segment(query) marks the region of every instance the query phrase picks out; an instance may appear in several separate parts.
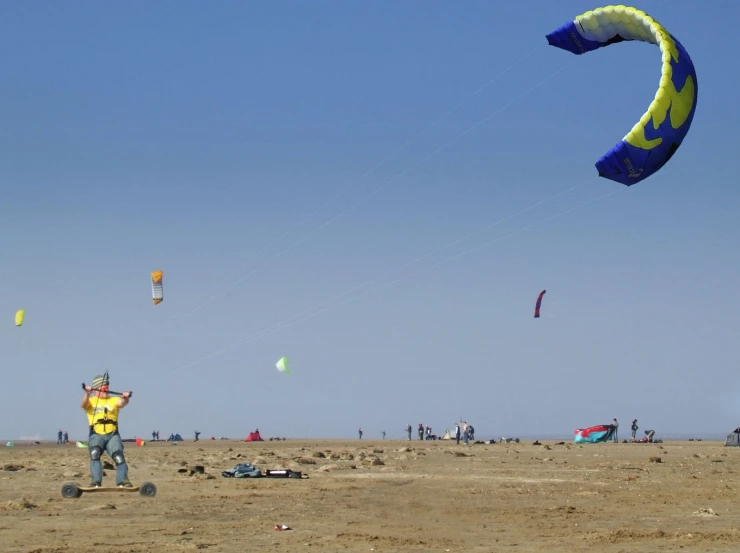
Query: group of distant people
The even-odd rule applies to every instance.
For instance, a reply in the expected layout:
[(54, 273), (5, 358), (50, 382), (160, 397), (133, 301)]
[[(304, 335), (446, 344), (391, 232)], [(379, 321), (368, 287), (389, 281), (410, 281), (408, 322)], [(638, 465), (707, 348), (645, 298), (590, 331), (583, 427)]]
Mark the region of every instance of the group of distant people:
[(69, 436), (67, 431), (64, 431), (60, 429), (58, 432), (58, 436), (57, 443), (59, 445), (64, 445), (68, 443), (69, 441)]
[(462, 437), (464, 445), (468, 445), (470, 440), (474, 440), (474, 427), (466, 422), (465, 420), (460, 423), (456, 423), (455, 428), (455, 433), (456, 443), (459, 444)]
[[(151, 432), (152, 437), (152, 441), (160, 441), (160, 434), (159, 429)], [(178, 441), (181, 439), (178, 434), (172, 433), (167, 439), (167, 441)], [(199, 436), (201, 432), (196, 430), (193, 435), (195, 436), (194, 441), (199, 441)]]
[[(474, 439), (474, 430), (473, 426), (464, 421), (455, 425), (455, 439), (459, 445), (461, 438), (466, 446), (470, 441)], [(432, 427), (419, 423), (417, 430), (418, 440), (436, 440), (440, 438), (432, 433)], [(410, 442), (412, 439), (413, 428), (411, 424), (408, 424), (405, 429), (407, 434), (407, 438)], [(364, 434), (363, 428), (358, 428), (358, 438), (361, 440)], [(386, 432), (384, 429), (381, 433), (384, 440), (386, 436)]]
[[(652, 442), (655, 434), (655, 430), (649, 430), (645, 431), (646, 436), (638, 440), (636, 437), (637, 430), (639, 429), (638, 424), (637, 425), (638, 419), (633, 419), (631, 426), (631, 442), (635, 443), (648, 442)], [(615, 428), (613, 439), (613, 443), (618, 443), (618, 432), (619, 424), (617, 418), (614, 418), (612, 423)]]
[[(419, 440), (423, 440), (425, 439), (429, 440), (436, 439), (436, 436), (433, 435), (431, 427), (427, 425), (426, 427), (421, 423), (419, 423), (417, 431)], [(406, 428), (407, 435), (409, 441), (411, 441), (412, 429), (412, 425), (408, 424)]]
[[(474, 427), (465, 421), (455, 424), (455, 435), (456, 443), (459, 444), (462, 438), (466, 446), (469, 442), (469, 441), (474, 439)], [(433, 434), (431, 426), (419, 423), (417, 429), (418, 440), (435, 440), (440, 439), (437, 435)], [(407, 439), (411, 442), (413, 429), (411, 423), (406, 426)]]
[[(362, 428), (359, 428), (358, 431), (359, 439), (362, 439), (364, 432)], [(381, 433), (383, 441), (386, 437), (386, 432), (384, 429)]]

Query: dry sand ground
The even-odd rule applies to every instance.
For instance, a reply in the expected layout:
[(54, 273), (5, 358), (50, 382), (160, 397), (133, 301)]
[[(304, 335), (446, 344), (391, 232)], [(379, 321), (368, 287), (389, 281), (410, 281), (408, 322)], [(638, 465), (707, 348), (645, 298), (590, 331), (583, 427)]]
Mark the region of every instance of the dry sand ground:
[[(144, 447), (125, 444), (133, 482), (152, 481), (159, 487), (157, 497), (147, 498), (134, 494), (88, 494), (76, 499), (63, 499), (60, 490), (65, 481), (89, 482), (87, 450), (55, 445), (3, 447), (0, 452), (0, 548), (1, 552), (74, 553), (174, 552), (200, 549), (212, 552), (435, 552), (571, 552), (740, 551), (740, 448), (726, 448), (718, 442), (672, 442), (661, 444), (606, 444), (534, 446), (530, 443), (464, 446), (445, 441), (296, 441), (249, 443), (223, 440), (178, 443), (149, 443)], [(225, 479), (220, 472), (248, 460), (263, 469), (287, 467), (303, 471), (310, 479)], [(206, 475), (181, 473), (178, 469), (203, 464)], [(275, 532), (275, 524), (288, 524), (292, 531)], [(112, 483), (113, 471), (107, 470), (106, 483)]]

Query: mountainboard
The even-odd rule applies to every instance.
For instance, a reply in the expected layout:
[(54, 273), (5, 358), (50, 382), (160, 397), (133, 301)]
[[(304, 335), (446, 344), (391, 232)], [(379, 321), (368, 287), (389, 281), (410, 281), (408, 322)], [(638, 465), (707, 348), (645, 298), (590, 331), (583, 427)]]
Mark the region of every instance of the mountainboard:
[(140, 495), (148, 497), (155, 497), (157, 489), (153, 483), (147, 482), (143, 483), (139, 486), (129, 487), (107, 486), (95, 487), (89, 487), (81, 486), (74, 482), (71, 483), (67, 483), (62, 486), (62, 496), (66, 498), (79, 498), (85, 493), (101, 493), (105, 492), (114, 493), (128, 493), (139, 492)]

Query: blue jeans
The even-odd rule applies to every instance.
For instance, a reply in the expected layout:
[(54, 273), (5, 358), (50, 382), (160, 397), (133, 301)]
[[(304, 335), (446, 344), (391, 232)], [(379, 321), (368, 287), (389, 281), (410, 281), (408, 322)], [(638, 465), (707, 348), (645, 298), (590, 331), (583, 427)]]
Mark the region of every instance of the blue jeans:
[[(91, 449), (96, 446), (107, 452), (112, 459), (114, 454), (119, 451), (123, 454), (123, 443), (118, 433), (104, 435), (98, 434), (93, 434), (89, 437), (88, 446)], [(91, 481), (102, 484), (103, 472), (101, 460), (96, 460), (90, 459), (90, 465)], [(128, 468), (125, 462), (116, 466), (116, 485), (120, 484), (128, 479)]]

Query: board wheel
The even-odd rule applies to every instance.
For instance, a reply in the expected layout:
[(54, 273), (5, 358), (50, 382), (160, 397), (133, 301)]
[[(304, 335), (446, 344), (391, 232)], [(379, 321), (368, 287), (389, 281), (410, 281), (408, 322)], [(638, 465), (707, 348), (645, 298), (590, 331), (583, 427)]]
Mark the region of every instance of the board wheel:
[(77, 498), (81, 496), (82, 492), (76, 483), (67, 483), (62, 486), (62, 496), (66, 498)]
[(149, 482), (144, 482), (140, 487), (139, 493), (143, 496), (153, 497), (157, 494), (157, 489), (154, 484)]

